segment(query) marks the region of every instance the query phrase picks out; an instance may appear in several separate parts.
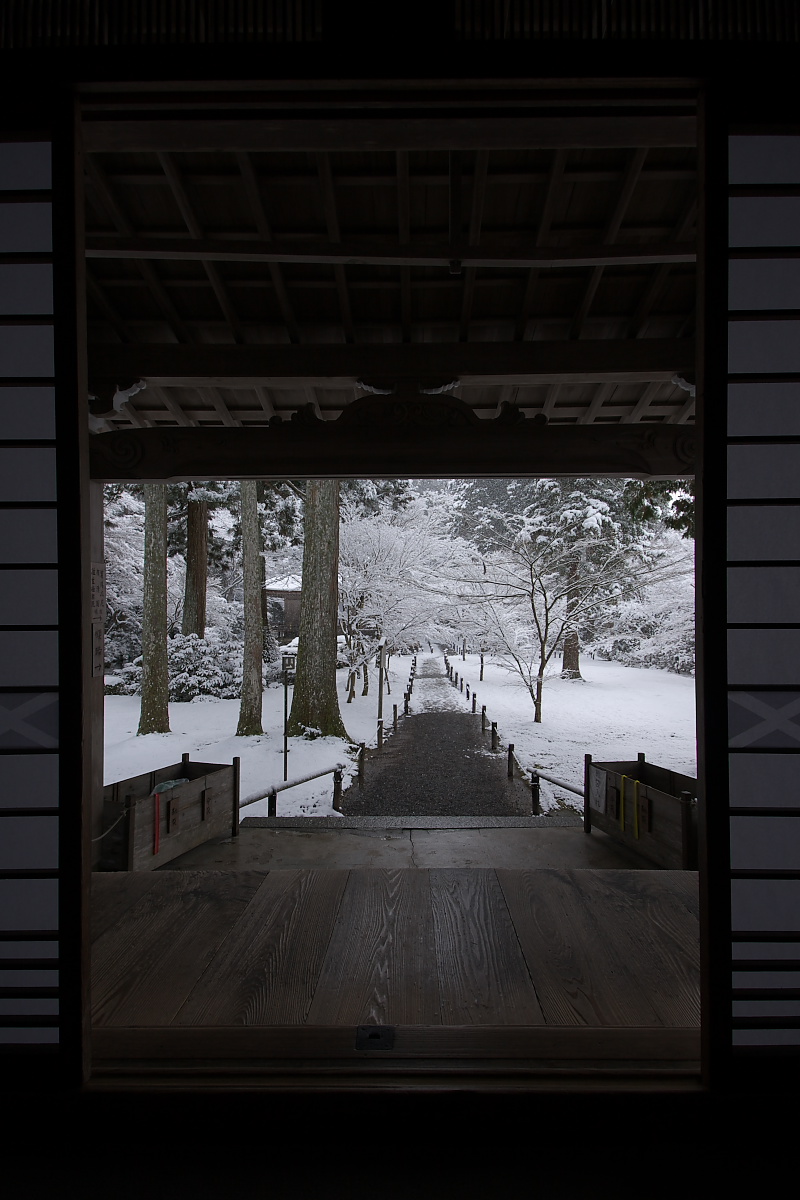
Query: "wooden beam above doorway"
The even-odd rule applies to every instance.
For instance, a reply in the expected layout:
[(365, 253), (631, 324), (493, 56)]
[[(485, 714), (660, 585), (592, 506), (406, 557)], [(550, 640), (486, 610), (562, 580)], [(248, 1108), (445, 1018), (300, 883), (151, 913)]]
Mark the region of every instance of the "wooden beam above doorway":
[(127, 386), (126, 381), (142, 379), (157, 386), (293, 387), (354, 387), (361, 379), (370, 381), (407, 379), (421, 381), (446, 379), (477, 386), (597, 382), (664, 382), (695, 367), (695, 342), (691, 339), (641, 339), (617, 340), (433, 343), (349, 345), (345, 344), (311, 345), (262, 344), (257, 345), (103, 344), (89, 347), (90, 377)]
[(612, 475), (621, 477), (660, 478), (691, 477), (694, 473), (695, 440), (688, 428), (672, 424), (550, 426), (544, 419), (528, 419), (510, 408), (494, 419), (481, 419), (454, 397), (409, 394), (398, 397), (362, 397), (333, 422), (320, 420), (310, 404), (287, 422), (276, 416), (268, 426), (241, 428), (179, 428), (120, 431), (95, 435), (90, 442), (90, 476), (105, 482), (117, 480), (183, 481), (193, 479), (291, 478), (406, 478)]
[(86, 257), (90, 259), (131, 260), (260, 262), (267, 263), (425, 267), (449, 267), (455, 258), (462, 267), (555, 269), (560, 268), (671, 265), (696, 262), (696, 247), (692, 244), (682, 243), (548, 247), (533, 247), (528, 239), (518, 239), (517, 244), (470, 246), (453, 243), (399, 245), (395, 239), (374, 239), (352, 240), (333, 246), (329, 239), (294, 239), (288, 242), (274, 241), (268, 242), (150, 237), (123, 238), (94, 236), (86, 239)]
[(616, 115), (600, 107), (597, 111), (565, 116), (424, 116), (343, 118), (335, 115), (326, 118), (308, 117), (215, 119), (201, 112), (192, 118), (95, 120), (88, 116), (82, 124), (83, 149), (88, 153), (157, 152), (176, 153), (185, 152), (348, 151), (546, 149), (693, 147), (696, 143), (696, 117), (682, 113), (651, 115), (632, 114)]

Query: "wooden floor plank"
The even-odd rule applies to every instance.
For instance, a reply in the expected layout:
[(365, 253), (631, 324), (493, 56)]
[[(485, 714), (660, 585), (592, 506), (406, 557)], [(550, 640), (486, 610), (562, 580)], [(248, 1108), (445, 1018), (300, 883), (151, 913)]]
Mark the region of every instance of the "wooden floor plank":
[(351, 871), (336, 926), (307, 1019), (309, 1024), (434, 1024), (440, 1021), (438, 989), (428, 871), (374, 869)]
[(227, 936), (175, 1018), (174, 1025), (247, 1025), (302, 1024), (306, 1019), (335, 924), (348, 876), (347, 870), (280, 870), (271, 872)]
[(90, 920), (91, 926), (90, 940), (94, 942), (121, 919), (124, 913), (141, 899), (144, 895), (157, 881), (159, 877), (156, 872), (93, 872), (91, 878)]
[(631, 956), (624, 956), (607, 936), (605, 908), (590, 905), (576, 887), (575, 878), (587, 872), (550, 870), (502, 871), (497, 872), (547, 1023), (557, 1025), (624, 1026), (658, 1026), (663, 1024), (647, 990), (640, 985), (636, 960)]
[(544, 1017), (495, 872), (491, 869), (439, 869), (430, 871), (432, 904), (441, 1007), (441, 1023), (447, 1025), (485, 1024), (498, 1025), (538, 1025), (544, 1023)]
[(630, 964), (663, 1025), (689, 1027), (700, 1023), (699, 921), (687, 906), (688, 895), (685, 880), (671, 879), (673, 872), (657, 871), (634, 872), (585, 870), (574, 872), (574, 884), (588, 907), (603, 912), (606, 935), (620, 956)]
[(207, 872), (159, 872), (157, 882), (98, 939), (92, 948), (93, 1020), (96, 1024), (132, 1025), (164, 1025), (169, 1024), (230, 928), (265, 879), (264, 872)]

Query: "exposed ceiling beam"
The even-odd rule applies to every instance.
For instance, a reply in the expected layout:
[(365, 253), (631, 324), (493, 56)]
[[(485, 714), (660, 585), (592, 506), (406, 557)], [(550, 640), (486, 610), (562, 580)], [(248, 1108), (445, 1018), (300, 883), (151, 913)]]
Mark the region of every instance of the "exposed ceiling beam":
[[(329, 242), (336, 245), (341, 244), (341, 233), (338, 218), (329, 154), (321, 151), (317, 156), (317, 165)], [(344, 333), (346, 342), (351, 343), (355, 341), (353, 322), (345, 269), (341, 262), (336, 262), (334, 266), (334, 274), (336, 281)]]
[[(544, 202), (539, 217), (535, 246), (540, 249), (546, 241), (555, 212), (556, 199), (560, 185), (562, 184), (567, 155), (565, 150), (559, 149), (553, 155)], [(537, 261), (529, 264), (529, 272), (522, 305), (515, 329), (514, 340), (522, 340), (525, 336), (540, 266)]]
[(284, 344), (212, 345), (96, 345), (89, 348), (90, 367), (100, 378), (143, 378), (162, 385), (251, 387), (352, 386), (361, 378), (376, 384), (382, 380), (413, 379), (424, 382), (459, 379), (472, 385), (586, 382), (632, 382), (669, 381), (674, 374), (694, 370), (695, 342), (689, 339), (638, 339), (625, 341), (608, 339), (569, 341), (436, 343), (288, 346)]
[[(631, 153), (621, 190), (603, 239), (604, 244), (610, 245), (615, 242), (643, 167), (647, 151), (642, 148)], [(602, 278), (604, 267), (599, 265), (594, 267), (577, 310), (570, 333), (571, 338), (576, 339), (580, 337), (584, 323)]]
[(492, 246), (452, 246), (447, 242), (418, 242), (407, 248), (387, 238), (382, 245), (376, 239), (352, 240), (337, 244), (321, 239), (263, 242), (222, 241), (206, 238), (199, 240), (140, 236), (135, 238), (89, 237), (86, 241), (86, 257), (92, 259), (190, 261), (212, 262), (216, 261), (311, 264), (428, 267), (449, 267), (454, 255), (466, 267), (555, 269), (569, 267), (605, 267), (692, 263), (696, 262), (696, 246), (687, 242), (637, 243), (625, 245), (589, 245), (546, 247), (517, 238)]
[(334, 116), (320, 119), (297, 118), (213, 120), (204, 115), (186, 119), (150, 120), (84, 120), (82, 134), (84, 148), (87, 153), (154, 152), (248, 152), (279, 151), (310, 152), (404, 150), (441, 150), (669, 147), (693, 147), (696, 143), (696, 118), (692, 115), (614, 115), (600, 109), (593, 115), (484, 118), (472, 115), (449, 118), (430, 116), (342, 118)]
[[(410, 194), (409, 171), (409, 155), (407, 151), (396, 151), (397, 206), (398, 210), (398, 239), (401, 245), (407, 245), (410, 241)], [(402, 340), (405, 344), (411, 341), (411, 292), (410, 269), (403, 265), (400, 269), (401, 315)]]
[[(256, 229), (262, 242), (272, 242), (272, 231), (268, 220), (257, 177), (249, 156), (245, 153), (238, 153), (236, 157)], [(277, 263), (269, 263), (269, 272), (290, 342), (296, 343), (300, 340), (297, 322), (285, 283), (281, 266)]]
[[(85, 161), (87, 176), (96, 195), (121, 234), (134, 245), (137, 240), (133, 226), (122, 209), (114, 193), (108, 178), (100, 165), (86, 154)], [(173, 334), (179, 342), (191, 342), (192, 336), (182, 320), (156, 273), (152, 263), (144, 259), (138, 259), (137, 267), (148, 288), (155, 303), (159, 307)]]
[(534, 474), (566, 476), (606, 474), (622, 477), (689, 478), (694, 472), (693, 454), (684, 429), (676, 425), (620, 426), (543, 426), (524, 420), (504, 427), (501, 421), (482, 421), (458, 436), (449, 425), (433, 433), (424, 427), (393, 428), (391, 437), (375, 438), (369, 428), (361, 433), (336, 421), (314, 421), (310, 427), (295, 427), (292, 423), (237, 429), (171, 429), (167, 438), (162, 430), (121, 430), (92, 437), (90, 444), (90, 470), (92, 479), (166, 480), (268, 478), (478, 477)]
[[(477, 151), (476, 157), (468, 238), (470, 247), (477, 246), (480, 240), (481, 227), (484, 207), (489, 156), (488, 151)], [(465, 270), (459, 333), (459, 341), (467, 341), (473, 304), (476, 278), (476, 268), (468, 265)]]
[[(169, 154), (160, 153), (158, 157), (176, 202), (192, 239), (196, 242), (203, 239), (203, 231), (195, 214), (178, 169)], [(224, 317), (230, 328), (234, 341), (241, 343), (245, 340), (241, 324), (216, 266), (210, 260), (203, 260), (203, 265)]]

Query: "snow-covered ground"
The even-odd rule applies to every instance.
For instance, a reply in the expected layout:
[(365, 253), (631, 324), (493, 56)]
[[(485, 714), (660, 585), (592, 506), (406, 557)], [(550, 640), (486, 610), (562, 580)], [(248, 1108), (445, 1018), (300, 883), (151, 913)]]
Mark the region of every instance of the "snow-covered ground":
[[(556, 674), (545, 681), (542, 724), (533, 722), (533, 705), (521, 681), (487, 657), (481, 683), (479, 655), (451, 658), (453, 665), (477, 693), (477, 707), (487, 706), (487, 719), (496, 721), (503, 743), (513, 742), (518, 759), (526, 769), (538, 768), (582, 789), (584, 754), (589, 752), (597, 761), (634, 760), (640, 750), (653, 763), (693, 776), (696, 772), (695, 699), (694, 679), (662, 671), (628, 667), (583, 656), (581, 681), (565, 681)], [(178, 761), (185, 751), (199, 761), (229, 763), (236, 754), (241, 757), (242, 801), (283, 781), (283, 687), (273, 686), (263, 692), (263, 737), (235, 737), (239, 701), (210, 699), (170, 704), (171, 733), (137, 737), (140, 697), (106, 696), (105, 783), (121, 780)], [(333, 738), (289, 739), (289, 780), (346, 762), (345, 781), (357, 769), (348, 743)], [(332, 816), (332, 775), (278, 793), (278, 815)], [(337, 673), (343, 720), (354, 743), (377, 744), (377, 700), (374, 671), (370, 696), (357, 696), (350, 706), (344, 702), (345, 670)], [(401, 709), (411, 658), (396, 656), (390, 660), (391, 695), (384, 697), (385, 727), (390, 731), (393, 702)], [(541, 795), (542, 811), (567, 805), (581, 807), (581, 798), (542, 780)], [(429, 712), (433, 702), (423, 679), (416, 679), (410, 711)], [(469, 711), (466, 697), (454, 689), (446, 694), (446, 707)], [(242, 817), (267, 815), (267, 799), (245, 806)]]
[[(483, 682), (480, 681), (480, 655), (467, 654), (465, 662), (460, 655), (451, 657), (452, 665), (477, 694), (477, 709), (486, 704), (488, 721), (496, 721), (504, 744), (512, 742), (521, 765), (528, 770), (538, 768), (582, 790), (585, 753), (590, 753), (596, 761), (636, 760), (639, 751), (653, 764), (696, 777), (695, 679), (660, 670), (629, 667), (581, 655), (582, 680), (561, 680), (559, 659), (550, 663), (555, 672), (544, 683), (541, 724), (533, 723), (534, 707), (520, 678), (486, 657)], [(582, 798), (541, 780), (541, 810), (565, 805), (582, 808)], [(458, 693), (466, 711), (468, 702)]]
[[(283, 782), (284, 686), (274, 685), (264, 690), (262, 708), (263, 737), (236, 737), (240, 701), (211, 698), (169, 704), (171, 733), (137, 736), (140, 707), (139, 696), (105, 696), (105, 748), (104, 783), (114, 782), (180, 761), (182, 753), (188, 752), (193, 760), (229, 764), (236, 755), (241, 759), (241, 801)], [(356, 764), (350, 744), (337, 738), (289, 738), (288, 771), (289, 781), (342, 763), (346, 764), (345, 783), (356, 773)], [(369, 696), (361, 697), (359, 683), (354, 701), (347, 705), (344, 689), (347, 673), (344, 669), (337, 672), (342, 718), (354, 744), (377, 745), (377, 671), (371, 670)], [(277, 815), (306, 816), (336, 816), (332, 806), (333, 775), (328, 775), (277, 794)], [(411, 656), (392, 656), (389, 661), (390, 695), (383, 695), (384, 728), (391, 733), (393, 703), (403, 713), (403, 696), (410, 672)], [(267, 799), (243, 807), (242, 817), (267, 816)]]

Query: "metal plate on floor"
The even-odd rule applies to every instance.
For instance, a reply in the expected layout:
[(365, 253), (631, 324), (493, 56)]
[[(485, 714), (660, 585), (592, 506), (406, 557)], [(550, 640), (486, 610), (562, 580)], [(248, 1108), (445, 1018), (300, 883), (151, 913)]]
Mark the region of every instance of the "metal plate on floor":
[(355, 1049), (365, 1051), (386, 1051), (394, 1048), (395, 1030), (393, 1026), (365, 1025), (357, 1027), (356, 1034)]

